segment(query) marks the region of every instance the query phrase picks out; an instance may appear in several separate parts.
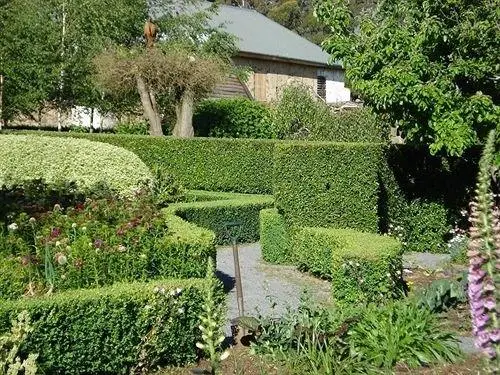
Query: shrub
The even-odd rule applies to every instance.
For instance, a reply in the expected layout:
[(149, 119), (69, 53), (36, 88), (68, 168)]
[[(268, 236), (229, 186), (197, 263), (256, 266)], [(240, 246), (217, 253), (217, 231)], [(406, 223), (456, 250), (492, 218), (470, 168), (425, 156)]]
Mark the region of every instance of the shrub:
[(405, 251), (425, 252), (440, 253), (447, 252), (446, 241), (452, 227), (449, 223), (448, 210), (442, 204), (430, 202), (424, 202), (417, 200), (410, 203), (407, 207), (404, 216), (400, 222), (400, 227), (398, 235), (403, 242)]
[(268, 262), (280, 264), (284, 264), (289, 263), (292, 259), (290, 252), (290, 247), (288, 229), (285, 223), (284, 217), (279, 213), (277, 209), (271, 208), (273, 209), (265, 209), (260, 211), (260, 240), (262, 255), (263, 259)]
[(105, 288), (70, 291), (48, 297), (2, 302), (0, 306), (0, 332), (6, 332), (10, 327), (10, 320), (23, 310), (27, 310), (33, 324), (33, 331), (24, 344), (23, 351), (39, 354), (38, 365), (46, 374), (127, 374), (133, 369), (145, 369), (158, 365), (177, 365), (196, 360), (196, 350), (195, 343), (202, 338), (198, 328), (204, 292), (204, 280), (170, 280), (147, 283), (117, 284)]
[(32, 179), (42, 179), (50, 183), (63, 180), (76, 182), (81, 188), (90, 188), (103, 181), (111, 188), (123, 194), (129, 194), (142, 181), (151, 179), (151, 173), (145, 164), (133, 153), (120, 148), (79, 139), (47, 137), (28, 135), (0, 135), (0, 185), (9, 185)]
[(336, 112), (325, 103), (313, 97), (308, 89), (299, 85), (291, 85), (284, 89), (273, 110), (273, 119), (279, 139), (304, 139), (318, 141), (351, 142), (388, 142), (388, 128), (381, 123), (371, 111), (367, 108)]
[(376, 232), (378, 228), (378, 217), (377, 212), (378, 188), (377, 171), (381, 154), (381, 146), (373, 144), (312, 143), (296, 142), (287, 142), (276, 144), (274, 193), (278, 209), (282, 210), (288, 224), (294, 226), (332, 226), (340, 228), (348, 227), (368, 231)]
[[(80, 137), (121, 147), (133, 152), (147, 165), (152, 169), (157, 167), (175, 176), (180, 183), (186, 188), (213, 191), (265, 194), (272, 192), (273, 159), (275, 141), (269, 140), (192, 138), (188, 139), (127, 135), (95, 134), (74, 134), (75, 137)], [(57, 132), (49, 134), (53, 136), (58, 136)]]
[(402, 265), (401, 246), (399, 242), (389, 237), (355, 231), (347, 229), (313, 228), (304, 227), (296, 230), (293, 236), (293, 245), (294, 257), (299, 268), (332, 281), (332, 294), (334, 299), (339, 302), (353, 303), (379, 301), (401, 296), (402, 288)]
[(124, 134), (145, 135), (149, 135), (149, 127), (147, 121), (128, 121), (126, 122), (121, 122), (116, 125), (113, 130), (117, 134)]
[(243, 98), (205, 100), (197, 106), (193, 121), (196, 136), (210, 137), (241, 138), (274, 138), (275, 136), (269, 109), (262, 103), (256, 101)]
[(64, 209), (58, 205), (51, 211), (36, 218), (21, 214), (9, 227), (8, 233), (0, 237), (1, 263), (13, 266), (19, 276), (0, 286), (0, 297), (15, 297), (24, 294), (37, 294), (44, 291), (61, 290), (106, 285), (121, 281), (143, 280), (162, 277), (199, 277), (204, 275), (208, 257), (215, 257), (214, 237), (210, 232), (175, 219), (165, 217), (146, 201), (138, 200), (116, 200), (105, 199), (96, 201), (89, 200), (84, 204)]
[(453, 362), (461, 355), (455, 337), (451, 334), (442, 330), (435, 315), (427, 309), (418, 308), (415, 304), (404, 301), (396, 301), (383, 306), (372, 305), (367, 309), (362, 320), (351, 329), (349, 340), (352, 354), (364, 359), (377, 366), (389, 370), (398, 363), (403, 363), (412, 368), (436, 362)]
[[(238, 241), (243, 243), (254, 242), (259, 239), (259, 213), (262, 209), (271, 207), (274, 201), (272, 196), (258, 195), (247, 195), (235, 194), (232, 199), (226, 199), (214, 201), (205, 201), (174, 204), (168, 207), (166, 212), (170, 212), (185, 220), (194, 223), (199, 226), (209, 229), (216, 233), (216, 242), (219, 244), (230, 244), (232, 234), (236, 234)], [(226, 225), (231, 222), (236, 222), (240, 224), (236, 227), (231, 229)], [(201, 197), (207, 197), (202, 194)]]

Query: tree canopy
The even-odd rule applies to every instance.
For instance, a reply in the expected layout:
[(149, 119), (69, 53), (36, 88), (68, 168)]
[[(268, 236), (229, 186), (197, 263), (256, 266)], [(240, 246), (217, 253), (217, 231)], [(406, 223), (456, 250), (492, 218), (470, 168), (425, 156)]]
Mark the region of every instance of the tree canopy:
[(319, 20), (329, 27), (330, 35), (323, 43), (323, 47), (336, 59), (342, 60), (346, 71), (346, 77), (351, 87), (378, 113), (400, 128), (408, 141), (427, 144), (432, 153), (444, 152), (450, 155), (461, 155), (464, 150), (482, 141), (490, 129), (500, 125), (500, 22), (500, 0), (477, 0), (473, 2), (465, 0), (387, 0), (379, 2), (373, 12), (354, 16), (346, 0), (325, 0), (317, 4), (316, 13)]

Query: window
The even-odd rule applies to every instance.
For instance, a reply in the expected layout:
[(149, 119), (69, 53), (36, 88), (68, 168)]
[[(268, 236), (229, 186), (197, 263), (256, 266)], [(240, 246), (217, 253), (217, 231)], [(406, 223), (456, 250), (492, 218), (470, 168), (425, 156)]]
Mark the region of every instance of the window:
[(326, 78), (323, 76), (317, 76), (317, 94), (324, 100), (326, 100)]

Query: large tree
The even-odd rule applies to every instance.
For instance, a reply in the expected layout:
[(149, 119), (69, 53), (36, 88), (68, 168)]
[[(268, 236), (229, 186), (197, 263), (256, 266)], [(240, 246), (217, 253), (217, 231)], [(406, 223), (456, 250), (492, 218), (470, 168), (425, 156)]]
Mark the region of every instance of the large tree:
[(145, 117), (149, 122), (151, 135), (163, 135), (162, 124), (171, 107), (173, 107), (176, 119), (173, 131), (173, 136), (184, 137), (194, 136), (192, 119), (195, 101), (210, 93), (214, 88), (231, 71), (230, 58), (236, 53), (234, 37), (211, 25), (209, 19), (214, 8), (196, 7), (192, 6), (176, 15), (157, 13), (157, 22), (160, 30), (158, 39), (154, 45), (148, 47), (143, 44), (131, 47), (114, 46), (101, 54), (95, 59), (98, 80), (104, 89), (111, 93), (135, 90), (139, 95)]
[(317, 4), (316, 13), (317, 17), (330, 28), (331, 36), (322, 44), (332, 57), (343, 61), (349, 83), (371, 107), (400, 128), (408, 141), (428, 144), (432, 153), (444, 152), (450, 155), (461, 155), (465, 149), (482, 141), (489, 130), (500, 124), (500, 94), (500, 0), (389, 0), (381, 1), (373, 12), (354, 17), (346, 0), (327, 0)]

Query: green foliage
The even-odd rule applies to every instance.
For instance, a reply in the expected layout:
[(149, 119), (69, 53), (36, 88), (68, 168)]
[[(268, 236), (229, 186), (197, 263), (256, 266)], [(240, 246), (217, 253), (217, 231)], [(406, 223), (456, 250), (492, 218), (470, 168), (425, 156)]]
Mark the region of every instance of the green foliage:
[(320, 141), (351, 142), (386, 142), (388, 138), (388, 130), (374, 114), (371, 110), (364, 108), (335, 112), (333, 108), (315, 98), (307, 88), (297, 85), (291, 85), (284, 89), (273, 109), (273, 121), (279, 138), (287, 138)]
[(89, 200), (84, 204), (66, 208), (56, 205), (53, 210), (36, 218), (21, 214), (8, 226), (7, 233), (0, 236), (1, 268), (13, 267), (18, 276), (0, 287), (0, 296), (4, 298), (16, 298), (24, 293), (29, 295), (62, 290), (100, 286), (122, 281), (147, 280), (153, 278), (178, 277), (199, 277), (204, 274), (207, 258), (216, 256), (213, 233), (187, 224), (182, 226), (182, 219), (167, 218), (152, 205), (136, 197), (132, 200), (118, 200), (104, 199), (95, 201)]
[(130, 195), (134, 189), (138, 187), (142, 181), (151, 180), (152, 176), (147, 166), (132, 152), (108, 145), (83, 140), (36, 136), (30, 135), (0, 135), (0, 185), (9, 185), (32, 179), (43, 179), (49, 183), (65, 181), (71, 181), (83, 188), (93, 188), (98, 184), (104, 182), (111, 188), (125, 195)]
[(277, 144), (275, 155), (275, 174), (274, 193), (276, 200), (276, 206), (282, 211), (287, 223), (296, 226), (331, 226), (343, 228), (347, 227), (367, 231), (377, 232), (378, 227), (377, 206), (377, 199), (378, 188), (377, 171), (381, 154), (381, 146), (374, 144), (367, 144), (286, 142)]
[(347, 229), (313, 228), (304, 227), (293, 231), (293, 248), (295, 261), (299, 268), (332, 281), (332, 295), (336, 301), (344, 303), (360, 303), (379, 301), (400, 297), (403, 289), (402, 280), (402, 267), (401, 246), (398, 241), (385, 236), (359, 232)]
[(372, 305), (364, 312), (362, 320), (352, 328), (349, 334), (349, 342), (352, 354), (364, 359), (376, 366), (388, 370), (392, 369), (397, 363), (403, 363), (412, 368), (437, 362), (452, 362), (459, 358), (460, 354), (456, 338), (451, 334), (442, 330), (436, 317), (430, 310), (419, 308), (415, 304), (404, 301), (396, 301), (383, 306)]
[(259, 102), (243, 98), (206, 100), (198, 105), (193, 119), (196, 136), (228, 138), (274, 138), (275, 136), (269, 109), (263, 104)]
[[(74, 134), (70, 136), (80, 137), (121, 147), (133, 152), (150, 168), (158, 167), (175, 176), (180, 183), (187, 189), (197, 189), (211, 191), (224, 191), (244, 193), (267, 194), (272, 192), (273, 159), (275, 141), (267, 140), (233, 139), (208, 139), (204, 138), (178, 139), (174, 138), (125, 135), (93, 134)], [(49, 133), (47, 135), (60, 136), (56, 133)]]
[(426, 308), (435, 313), (445, 311), (461, 303), (467, 302), (467, 298), (465, 290), (466, 288), (466, 278), (462, 278), (462, 281), (443, 279), (439, 280), (435, 280), (428, 286), (418, 294), (416, 302), (418, 307)]
[(117, 134), (125, 134), (144, 135), (148, 135), (148, 130), (149, 128), (147, 123), (143, 121), (129, 121), (125, 122), (121, 122), (116, 125), (113, 130)]
[(399, 226), (390, 229), (390, 234), (397, 234), (400, 240), (403, 242), (405, 251), (440, 253), (448, 252), (446, 245), (446, 241), (452, 228), (449, 222), (449, 216), (448, 211), (442, 204), (436, 203), (422, 202), (417, 200), (410, 203), (407, 207)]
[(178, 365), (196, 360), (196, 349), (195, 344), (201, 337), (198, 328), (205, 287), (204, 280), (170, 280), (145, 283), (119, 284), (104, 288), (64, 292), (50, 297), (3, 302), (0, 306), (0, 332), (6, 332), (10, 327), (10, 320), (22, 310), (27, 310), (31, 317), (33, 330), (22, 348), (29, 353), (39, 353), (38, 363), (44, 373), (57, 374), (85, 374), (98, 373), (119, 374), (138, 373), (160, 365)]
[(218, 353), (225, 338), (222, 329), (224, 322), (224, 311), (217, 302), (217, 290), (219, 283), (215, 275), (215, 268), (212, 261), (209, 261), (207, 269), (206, 284), (204, 297), (202, 307), (202, 313), (199, 317), (201, 323), (199, 327), (202, 334), (202, 338), (201, 342), (197, 342), (196, 346), (206, 354), (210, 362), (211, 368), (210, 375), (220, 375), (220, 363), (229, 356), (229, 349), (220, 354)]
[(292, 254), (291, 254), (289, 233), (283, 216), (279, 213), (277, 209), (271, 208), (273, 209), (265, 209), (260, 211), (260, 240), (262, 252), (262, 256), (264, 260), (271, 263), (284, 264), (289, 263), (292, 259)]
[(376, 112), (386, 117), (389, 123), (397, 124), (410, 142), (427, 144), (433, 154), (443, 151), (450, 155), (461, 155), (467, 149), (485, 138), (488, 130), (496, 128), (500, 119), (499, 94), (499, 58), (496, 52), (500, 47), (500, 29), (496, 26), (498, 15), (496, 2), (483, 0), (472, 3), (449, 0), (439, 2), (408, 0), (395, 2), (387, 1), (379, 4), (372, 13), (365, 14), (355, 19), (349, 9), (349, 0), (329, 0), (317, 3), (316, 14), (330, 29), (331, 36), (323, 43), (323, 47), (336, 59), (342, 61), (346, 70), (346, 77), (350, 84)]
[(30, 324), (30, 318), (27, 311), (22, 311), (12, 323), (12, 327), (10, 332), (0, 337), (0, 375), (16, 375), (20, 374), (29, 375), (36, 375), (38, 370), (36, 362), (39, 354), (29, 354), (26, 359), (19, 356), (20, 348), (25, 342), (28, 336), (33, 330)]
[(155, 167), (153, 171), (153, 180), (146, 186), (147, 190), (151, 195), (154, 204), (158, 207), (166, 207), (170, 203), (182, 201), (185, 197), (185, 193), (184, 189), (176, 180), (173, 175), (169, 174), (163, 169)]
[[(238, 242), (243, 243), (254, 242), (259, 239), (259, 213), (262, 209), (272, 207), (274, 201), (272, 196), (258, 195), (251, 195), (233, 194), (231, 198), (208, 201), (204, 201), (173, 204), (166, 210), (186, 220), (216, 233), (216, 244), (227, 244), (231, 243), (231, 238), (234, 233), (237, 237)], [(226, 224), (230, 222), (239, 222), (238, 227), (230, 229)]]

